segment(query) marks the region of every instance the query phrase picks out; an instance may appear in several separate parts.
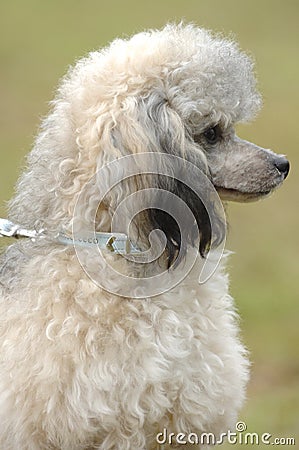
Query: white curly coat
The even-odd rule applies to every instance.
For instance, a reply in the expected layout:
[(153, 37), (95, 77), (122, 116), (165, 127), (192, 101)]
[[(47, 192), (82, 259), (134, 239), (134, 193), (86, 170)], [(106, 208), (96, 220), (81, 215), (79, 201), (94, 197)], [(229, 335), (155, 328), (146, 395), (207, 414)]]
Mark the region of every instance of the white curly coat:
[[(178, 287), (154, 298), (126, 299), (104, 292), (88, 278), (78, 262), (73, 248), (44, 242), (21, 241), (9, 247), (1, 258), (0, 346), (0, 448), (7, 450), (156, 449), (156, 435), (165, 427), (169, 432), (220, 433), (234, 426), (244, 399), (244, 391), (248, 378), (248, 361), (245, 350), (239, 339), (238, 319), (228, 288), (228, 278), (224, 271), (223, 262), (209, 281), (199, 286), (195, 269)], [(116, 40), (106, 49), (92, 53), (75, 65), (61, 82), (49, 116), (44, 120), (34, 148), (28, 158), (28, 167), (18, 183), (16, 195), (10, 204), (10, 219), (29, 227), (70, 230), (75, 202), (82, 187), (102, 165), (124, 154), (146, 151), (153, 145), (139, 115), (139, 99), (164, 96), (171, 107), (168, 118), (162, 116), (163, 127), (174, 121), (180, 145), (186, 145), (182, 126), (197, 132), (204, 129), (207, 120), (229, 124), (250, 118), (258, 109), (260, 101), (256, 92), (251, 60), (237, 48), (236, 44), (190, 25), (169, 25), (162, 30), (141, 33), (128, 40)], [(111, 214), (110, 208), (100, 211), (98, 229), (109, 230)], [(204, 153), (198, 149), (199, 158), (205, 161)]]

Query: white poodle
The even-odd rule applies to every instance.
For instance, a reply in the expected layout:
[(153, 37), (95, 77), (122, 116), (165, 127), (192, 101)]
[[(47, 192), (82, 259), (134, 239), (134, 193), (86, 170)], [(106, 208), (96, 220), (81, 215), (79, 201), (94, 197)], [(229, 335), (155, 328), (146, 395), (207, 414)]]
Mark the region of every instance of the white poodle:
[[(83, 268), (72, 245), (39, 238), (17, 241), (1, 256), (0, 345), (0, 450), (89, 450), (93, 449), (138, 450), (181, 446), (196, 448), (204, 433), (213, 433), (217, 436), (231, 428), (234, 432), (248, 377), (247, 353), (239, 339), (238, 321), (222, 262), (213, 275), (203, 284), (199, 284), (196, 265), (182, 282), (166, 292), (142, 298), (122, 296), (101, 287)], [(170, 25), (161, 30), (140, 33), (128, 40), (116, 40), (106, 49), (92, 53), (77, 63), (61, 82), (49, 116), (44, 120), (34, 148), (28, 157), (28, 166), (18, 184), (16, 194), (10, 205), (10, 220), (26, 228), (71, 234), (76, 203), (87, 182), (95, 176), (97, 190), (102, 190), (96, 174), (104, 165), (123, 156), (149, 152), (180, 157), (196, 166), (209, 178), (223, 200), (248, 201), (266, 196), (281, 184), (287, 175), (290, 165), (285, 158), (235, 136), (234, 124), (252, 117), (260, 107), (260, 98), (256, 91), (252, 61), (232, 42), (191, 25)], [(158, 266), (168, 274), (184, 270), (184, 261), (193, 247), (199, 248), (202, 263), (209, 252), (217, 256), (217, 247), (224, 239), (225, 225), (212, 203), (212, 218), (208, 216), (202, 201), (187, 185), (171, 176), (142, 176), (142, 166), (140, 176), (123, 182), (105, 197), (96, 212), (95, 227), (97, 231), (110, 232), (112, 218), (118, 204), (132, 192), (152, 185), (180, 198), (191, 210), (199, 230), (199, 239), (194, 239), (192, 229), (187, 230), (187, 244), (183, 246), (178, 225), (168, 213), (158, 208), (150, 208), (137, 215), (132, 232), (134, 245), (146, 250), (150, 231), (160, 228), (166, 236), (166, 248), (157, 261), (141, 265), (112, 251), (103, 258), (128, 276), (150, 273)], [(82, 220), (86, 225), (91, 208), (81, 200)], [(216, 239), (211, 229), (211, 219), (216, 225)], [(102, 181), (109, 181), (109, 172)], [(108, 281), (117, 285), (117, 278)]]

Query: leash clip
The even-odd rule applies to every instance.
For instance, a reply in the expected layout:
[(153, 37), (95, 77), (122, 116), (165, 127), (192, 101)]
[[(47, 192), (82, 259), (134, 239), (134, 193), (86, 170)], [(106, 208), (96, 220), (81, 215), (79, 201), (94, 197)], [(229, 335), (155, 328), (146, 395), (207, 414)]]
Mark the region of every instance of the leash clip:
[(36, 238), (38, 236), (43, 233), (43, 230), (42, 230), (38, 232), (35, 230), (30, 230), (23, 228), (19, 225), (15, 224), (12, 222), (6, 219), (0, 219), (0, 237), (12, 237), (17, 238), (26, 237), (32, 239)]

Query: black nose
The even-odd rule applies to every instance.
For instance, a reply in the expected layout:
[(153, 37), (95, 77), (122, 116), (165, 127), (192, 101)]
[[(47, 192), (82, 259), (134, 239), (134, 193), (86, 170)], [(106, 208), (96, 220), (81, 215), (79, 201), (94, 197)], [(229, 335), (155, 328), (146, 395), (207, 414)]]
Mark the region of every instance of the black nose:
[(275, 166), (282, 175), (286, 178), (289, 172), (290, 165), (288, 160), (283, 156), (278, 156), (275, 161), (274, 164)]

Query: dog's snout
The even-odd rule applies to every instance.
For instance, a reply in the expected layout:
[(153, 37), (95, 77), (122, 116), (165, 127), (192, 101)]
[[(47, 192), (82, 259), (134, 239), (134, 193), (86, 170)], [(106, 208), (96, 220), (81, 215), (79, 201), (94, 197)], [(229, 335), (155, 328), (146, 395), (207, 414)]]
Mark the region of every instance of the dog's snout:
[(274, 162), (275, 167), (276, 167), (281, 174), (286, 178), (289, 172), (290, 165), (288, 160), (283, 156), (277, 156)]

